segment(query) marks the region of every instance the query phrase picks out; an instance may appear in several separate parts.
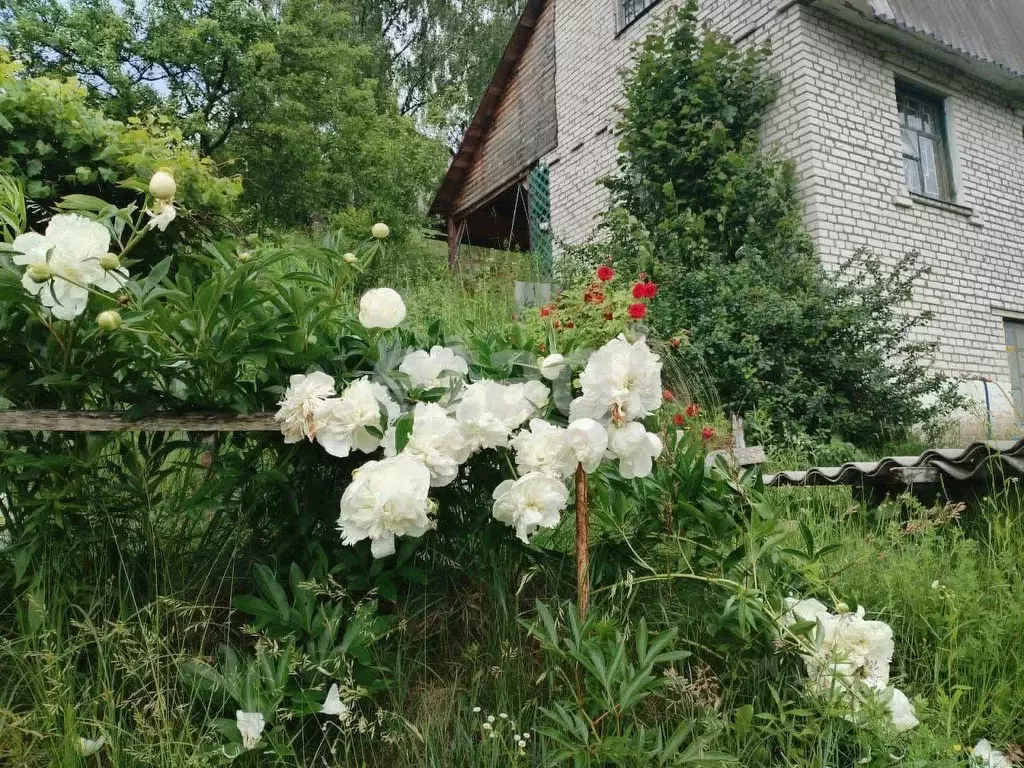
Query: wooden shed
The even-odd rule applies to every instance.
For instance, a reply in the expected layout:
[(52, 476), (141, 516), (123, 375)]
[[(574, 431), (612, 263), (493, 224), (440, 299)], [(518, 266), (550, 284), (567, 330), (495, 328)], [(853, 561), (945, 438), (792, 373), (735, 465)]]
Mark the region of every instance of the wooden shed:
[(557, 147), (557, 120), (555, 96), (555, 3), (544, 0), (528, 0), (498, 67), (467, 130), (430, 209), (431, 215), (441, 216), (447, 227), (450, 263), (456, 264), (462, 242), (489, 247), (529, 250), (546, 231), (547, 222), (530, 215), (531, 203), (547, 205), (546, 173), (537, 174), (539, 160)]

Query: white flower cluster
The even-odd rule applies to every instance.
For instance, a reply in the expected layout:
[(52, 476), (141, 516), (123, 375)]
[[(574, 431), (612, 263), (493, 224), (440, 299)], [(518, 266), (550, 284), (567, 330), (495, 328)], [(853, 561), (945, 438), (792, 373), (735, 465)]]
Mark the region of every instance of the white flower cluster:
[(57, 319), (70, 320), (84, 313), (91, 288), (113, 293), (123, 286), (128, 276), (127, 270), (120, 266), (116, 256), (108, 252), (110, 245), (110, 233), (103, 225), (77, 214), (58, 214), (51, 218), (44, 234), (29, 232), (18, 236), (12, 243), (14, 264), (26, 267), (22, 280), (23, 287), (40, 301)]
[(786, 601), (787, 612), (779, 620), (784, 629), (802, 621), (811, 621), (817, 624), (810, 646), (801, 652), (810, 681), (810, 688), (817, 693), (840, 695), (849, 700), (855, 712), (864, 697), (876, 697), (886, 705), (896, 731), (906, 731), (919, 724), (913, 705), (902, 691), (889, 685), (890, 665), (895, 650), (892, 628), (884, 622), (865, 620), (863, 607), (854, 612), (845, 611), (833, 614), (817, 599), (798, 600), (791, 598)]
[[(334, 378), (322, 372), (292, 376), (276, 417), (288, 444), (305, 439), (318, 442), (332, 455), (344, 458), (354, 451), (372, 453), (383, 446), (385, 459), (368, 462), (353, 473), (353, 480), (343, 494), (338, 525), (344, 542), (350, 545), (368, 538), (375, 558), (394, 554), (397, 536), (421, 536), (434, 526), (430, 488), (450, 485), (474, 452), (510, 447), (520, 477), (502, 482), (493, 492), (493, 518), (509, 525), (525, 543), (538, 528), (555, 528), (570, 497), (566, 482), (581, 465), (585, 472), (594, 472), (604, 458), (617, 460), (624, 479), (649, 476), (662, 449), (661, 441), (637, 420), (653, 413), (662, 404), (661, 363), (642, 339), (631, 343), (620, 335), (592, 355), (581, 377), (583, 394), (572, 403), (569, 427), (556, 426), (539, 417), (547, 408), (551, 392), (541, 380), (507, 383), (484, 379), (466, 385), (469, 363), (453, 349), (439, 346), (407, 353), (398, 368), (411, 390), (444, 390), (437, 402), (410, 403), (407, 415), (385, 387), (365, 377), (353, 382), (337, 397)], [(360, 302), (359, 318), (366, 328), (394, 328), (405, 318), (405, 306), (396, 292), (383, 288), (366, 292)], [(557, 378), (567, 364), (561, 356), (539, 367), (546, 378)]]

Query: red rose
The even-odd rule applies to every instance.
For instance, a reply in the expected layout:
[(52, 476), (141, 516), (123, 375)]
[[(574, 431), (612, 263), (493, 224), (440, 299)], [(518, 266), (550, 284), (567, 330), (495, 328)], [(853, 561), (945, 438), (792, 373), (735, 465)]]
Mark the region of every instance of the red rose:
[(607, 282), (614, 278), (616, 272), (609, 265), (603, 265), (597, 269), (597, 277), (603, 282)]
[(552, 308), (549, 304), (540, 309), (540, 317), (546, 317), (551, 314)]
[(673, 418), (674, 423), (678, 427), (682, 427), (684, 424), (684, 420), (682, 414), (676, 413)]
[(715, 432), (713, 428), (709, 427), (704, 427), (701, 432), (702, 439), (706, 441), (712, 440), (715, 436)]
[(646, 283), (638, 282), (633, 286), (632, 290), (632, 294), (633, 298), (638, 299), (642, 299), (646, 297), (647, 293)]
[(642, 319), (646, 316), (647, 308), (644, 304), (639, 303), (635, 303), (628, 306), (628, 314), (634, 319)]
[(645, 297), (651, 299), (655, 298), (657, 294), (657, 284), (649, 282), (645, 284), (646, 290)]
[(664, 400), (669, 401), (674, 401), (675, 399), (674, 393), (668, 389), (663, 390), (663, 396)]
[(695, 403), (691, 403), (686, 407), (685, 415), (689, 418), (694, 418), (699, 414), (700, 410), (699, 406)]

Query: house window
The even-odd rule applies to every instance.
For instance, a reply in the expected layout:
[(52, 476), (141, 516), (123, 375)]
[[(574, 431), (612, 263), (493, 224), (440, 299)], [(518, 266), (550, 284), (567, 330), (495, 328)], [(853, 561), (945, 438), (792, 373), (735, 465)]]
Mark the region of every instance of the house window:
[(902, 152), (905, 181), (910, 192), (938, 199), (951, 201), (954, 196), (945, 122), (943, 99), (898, 84), (896, 92), (902, 139)]
[(658, 0), (616, 0), (619, 6), (619, 26), (620, 30), (630, 24), (642, 15), (647, 10), (658, 2)]

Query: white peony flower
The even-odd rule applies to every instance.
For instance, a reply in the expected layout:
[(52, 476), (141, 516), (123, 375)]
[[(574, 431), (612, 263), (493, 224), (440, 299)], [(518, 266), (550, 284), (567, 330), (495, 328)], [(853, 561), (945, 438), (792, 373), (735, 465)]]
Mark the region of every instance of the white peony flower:
[(619, 460), (619, 472), (624, 479), (641, 478), (649, 476), (653, 469), (653, 460), (660, 456), (663, 447), (660, 438), (656, 435), (648, 432), (640, 422), (631, 422), (620, 428), (611, 427), (608, 436), (608, 453)]
[(451, 385), (452, 380), (462, 380), (469, 374), (468, 363), (452, 349), (435, 345), (429, 352), (418, 350), (408, 353), (399, 366), (399, 371), (408, 375), (412, 388), (427, 389)]
[(51, 218), (44, 235), (32, 232), (20, 235), (12, 243), (13, 249), (19, 252), (12, 257), (14, 264), (27, 267), (21, 283), (32, 296), (38, 296), (42, 305), (48, 308), (57, 319), (70, 320), (82, 313), (87, 306), (89, 286), (95, 286), (101, 290), (114, 291), (121, 287), (128, 274), (124, 268), (108, 271), (101, 265), (110, 246), (110, 234), (104, 226), (77, 214), (58, 214)]
[(643, 337), (631, 344), (621, 335), (607, 343), (591, 355), (580, 378), (583, 394), (571, 403), (570, 414), (571, 420), (587, 417), (602, 421), (610, 417), (614, 423), (619, 424), (640, 419), (656, 411), (662, 403), (661, 362), (659, 357), (650, 351)]
[(525, 543), (529, 543), (529, 537), (540, 527), (553, 528), (558, 525), (561, 511), (568, 501), (569, 493), (563, 481), (535, 472), (523, 476), (517, 480), (505, 480), (494, 491), (493, 518), (515, 528), (517, 537)]
[(530, 421), (529, 429), (521, 431), (510, 443), (515, 452), (517, 469), (521, 475), (534, 472), (561, 479), (569, 476), (573, 473), (578, 462), (568, 443), (565, 429), (552, 425), (544, 420), (535, 418)]
[(321, 710), (321, 714), (332, 716), (337, 716), (340, 720), (344, 721), (348, 719), (351, 713), (351, 707), (340, 699), (339, 687), (336, 683), (331, 685)]
[(391, 329), (399, 325), (404, 319), (406, 315), (406, 308), (400, 295), (391, 288), (378, 288), (367, 291), (360, 299), (359, 312), (359, 321), (365, 328), (374, 328)]
[(242, 710), (236, 710), (236, 725), (242, 737), (243, 747), (247, 750), (253, 749), (257, 745), (261, 738), (265, 725), (265, 720), (263, 714), (259, 712), (246, 712)]
[(1013, 765), (1007, 757), (1001, 752), (994, 750), (990, 742), (986, 738), (978, 741), (974, 748), (972, 755), (972, 764), (987, 768), (1013, 768)]
[(172, 202), (168, 200), (156, 200), (152, 209), (147, 209), (147, 213), (151, 218), (147, 225), (151, 229), (157, 229), (162, 232), (166, 231), (168, 226), (176, 217), (176, 209)]
[(537, 381), (505, 385), (489, 380), (482, 380), (467, 386), (456, 408), (456, 417), (462, 426), (464, 436), (470, 451), (507, 446), (510, 433), (518, 428), (540, 408), (547, 404), (548, 388)]
[(588, 473), (594, 472), (604, 457), (608, 444), (608, 432), (602, 424), (590, 418), (581, 418), (569, 424), (566, 434), (566, 442), (576, 462), (583, 465), (584, 471)]
[(366, 539), (371, 539), (371, 552), (376, 559), (395, 553), (395, 536), (421, 536), (433, 527), (430, 515), (434, 508), (428, 497), (431, 477), (427, 468), (419, 461), (409, 456), (401, 455), (378, 461), (370, 461), (354, 472), (352, 481), (343, 494), (338, 524), (344, 544), (350, 545)]
[(892, 719), (892, 724), (896, 731), (903, 732), (910, 730), (920, 724), (913, 706), (906, 695), (896, 687), (880, 687), (869, 682), (868, 686), (879, 692), (881, 699), (885, 704)]
[(847, 613), (835, 618), (830, 637), (825, 640), (823, 647), (833, 674), (840, 675), (850, 681), (857, 679), (868, 681), (884, 687), (888, 685), (890, 674), (890, 665), (895, 649), (892, 628), (884, 622), (864, 620), (863, 607), (856, 613)]
[[(384, 431), (400, 415), (400, 409), (385, 387), (364, 377), (350, 384), (339, 397), (328, 400), (316, 409), (314, 416), (315, 438), (329, 454), (342, 458), (346, 457), (355, 449), (369, 454), (381, 446)], [(386, 415), (386, 422), (382, 425), (382, 409)], [(370, 428), (380, 431), (380, 436), (371, 433)]]
[[(460, 465), (468, 460), (470, 452), (463, 438), (460, 423), (448, 415), (444, 408), (434, 403), (418, 403), (413, 412), (413, 429), (402, 453), (422, 462), (430, 472), (430, 486), (437, 487), (448, 485), (457, 477)], [(396, 456), (396, 432), (393, 426), (385, 436), (385, 456)]]
[(549, 380), (557, 380), (566, 365), (564, 357), (560, 354), (555, 353), (547, 356), (539, 361), (538, 367), (542, 376)]
[(102, 749), (105, 744), (105, 738), (102, 736), (96, 739), (89, 739), (82, 737), (79, 738), (79, 748), (80, 754), (84, 757), (89, 757), (95, 755)]
[(285, 443), (294, 443), (306, 438), (313, 440), (316, 436), (315, 413), (327, 400), (335, 395), (335, 380), (324, 372), (315, 372), (308, 375), (294, 375), (290, 377), (290, 384), (279, 404), (280, 408), (275, 415), (275, 420), (281, 423), (281, 430), (285, 437)]

